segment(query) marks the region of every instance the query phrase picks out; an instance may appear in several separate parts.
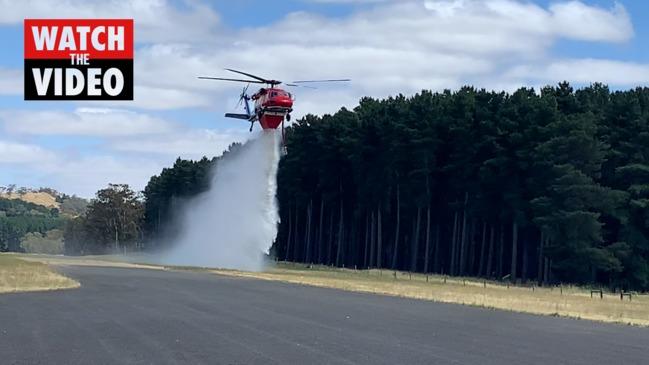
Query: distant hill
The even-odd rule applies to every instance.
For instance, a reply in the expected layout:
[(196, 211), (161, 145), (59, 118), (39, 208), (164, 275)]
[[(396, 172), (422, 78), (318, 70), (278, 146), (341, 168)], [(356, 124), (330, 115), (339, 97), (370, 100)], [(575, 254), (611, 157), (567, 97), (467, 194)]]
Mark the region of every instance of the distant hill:
[(0, 197), (2, 198), (14, 200), (21, 200), (26, 202), (35, 204), (43, 206), (49, 208), (60, 208), (60, 204), (57, 200), (57, 197), (45, 192), (25, 192), (23, 193), (13, 192), (11, 193), (0, 193)]
[(31, 189), (22, 187), (17, 189), (14, 184), (7, 186), (0, 186), (0, 198), (12, 200), (17, 200), (41, 206), (50, 209), (57, 209), (63, 215), (73, 217), (79, 216), (84, 213), (88, 204), (87, 200), (73, 195), (71, 196), (59, 192), (50, 188)]
[(0, 198), (0, 252), (10, 251), (17, 252), (27, 251), (32, 252), (52, 253), (63, 252), (60, 248), (62, 241), (57, 238), (61, 235), (57, 231), (61, 231), (64, 227), (67, 218), (61, 214), (58, 208), (52, 207), (51, 208), (18, 199), (12, 199)]

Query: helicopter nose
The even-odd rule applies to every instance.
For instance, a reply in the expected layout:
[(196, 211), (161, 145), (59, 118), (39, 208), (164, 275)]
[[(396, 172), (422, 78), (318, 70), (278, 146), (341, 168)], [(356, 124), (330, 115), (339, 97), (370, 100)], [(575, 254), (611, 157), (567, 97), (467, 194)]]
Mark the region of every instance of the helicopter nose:
[(287, 107), (288, 108), (292, 107), (293, 102), (292, 101), (290, 98), (278, 98), (280, 99), (276, 100), (276, 105), (283, 107)]

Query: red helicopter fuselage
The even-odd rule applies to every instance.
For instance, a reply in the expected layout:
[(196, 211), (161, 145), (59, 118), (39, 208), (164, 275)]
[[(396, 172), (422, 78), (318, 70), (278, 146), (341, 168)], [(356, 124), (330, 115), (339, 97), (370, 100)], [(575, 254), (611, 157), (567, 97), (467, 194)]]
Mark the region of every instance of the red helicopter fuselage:
[[(238, 113), (226, 113), (224, 117), (242, 120), (250, 122), (250, 131), (252, 132), (254, 124), (258, 120), (263, 130), (276, 129), (282, 125), (282, 136), (284, 132), (284, 120), (290, 121), (294, 98), (290, 93), (277, 87), (282, 81), (263, 78), (252, 74), (232, 69), (226, 68), (225, 70), (248, 77), (248, 79), (199, 76), (198, 79), (207, 79), (211, 80), (247, 83), (248, 85), (244, 87), (239, 99), (240, 105), (243, 101), (246, 114)], [(284, 84), (290, 87), (298, 87), (315, 88), (304, 84), (318, 83), (345, 82), (351, 81), (348, 79), (329, 79), (325, 80), (307, 80), (295, 81)], [(247, 91), (250, 84), (256, 84), (267, 85), (252, 96), (248, 96)], [(250, 99), (254, 101), (254, 110), (251, 110), (249, 103)]]
[(292, 110), (294, 100), (291, 94), (279, 88), (272, 87), (270, 88), (262, 88), (250, 98), (255, 102), (255, 113), (262, 128), (264, 129), (277, 129), (282, 123), (286, 117)]

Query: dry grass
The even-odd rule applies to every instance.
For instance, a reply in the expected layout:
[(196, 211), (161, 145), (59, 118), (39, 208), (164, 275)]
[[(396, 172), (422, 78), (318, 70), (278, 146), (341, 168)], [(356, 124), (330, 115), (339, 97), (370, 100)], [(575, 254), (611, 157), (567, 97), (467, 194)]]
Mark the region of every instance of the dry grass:
[(79, 287), (80, 283), (59, 274), (52, 270), (46, 265), (42, 263), (26, 261), (19, 259), (16, 255), (0, 254), (0, 293), (22, 292), (29, 291), (43, 291), (74, 288)]
[(21, 194), (17, 192), (14, 192), (10, 194), (4, 193), (0, 193), (0, 197), (8, 199), (16, 199), (50, 208), (60, 208), (60, 204), (56, 201), (56, 197), (53, 196), (48, 193), (44, 192), (28, 192)]
[(22, 254), (17, 255), (22, 260), (32, 262), (36, 262), (49, 265), (80, 266), (107, 267), (130, 268), (165, 270), (164, 266), (148, 264), (144, 264), (129, 262), (125, 261), (126, 257), (118, 255), (77, 256), (70, 256), (31, 254)]
[(263, 272), (257, 273), (226, 270), (211, 270), (218, 274), (278, 281), (362, 292), (373, 293), (450, 303), (456, 303), (481, 307), (545, 315), (551, 315), (592, 320), (604, 322), (649, 326), (649, 296), (634, 295), (631, 301), (627, 298), (621, 302), (619, 295), (605, 294), (603, 300), (597, 296), (591, 299), (589, 290), (575, 287), (552, 288), (508, 287), (500, 283), (446, 278), (439, 276), (429, 276), (427, 282), (426, 275), (397, 272), (396, 279), (393, 271), (358, 271), (315, 266), (311, 268), (301, 265), (280, 264)]

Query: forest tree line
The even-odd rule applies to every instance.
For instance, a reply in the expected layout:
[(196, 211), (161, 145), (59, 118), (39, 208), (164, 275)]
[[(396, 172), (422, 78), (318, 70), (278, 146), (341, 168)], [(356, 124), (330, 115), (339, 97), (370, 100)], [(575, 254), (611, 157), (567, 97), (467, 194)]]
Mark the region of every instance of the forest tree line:
[(546, 87), (538, 92), (524, 87), (511, 94), (464, 88), (456, 92), (433, 93), (426, 91), (411, 97), (399, 96), (381, 100), (364, 97), (353, 111), (343, 109), (333, 115), (303, 117), (287, 131), (287, 155), (280, 163), (278, 181), (281, 224), (275, 247), (276, 255), (283, 260), (363, 268), (380, 268), (528, 281), (593, 283), (649, 290), (649, 88), (612, 92), (600, 83), (575, 91), (567, 82), (554, 87)]
[[(600, 83), (575, 91), (567, 82), (537, 91), (523, 87), (514, 93), (492, 92), (466, 87), (454, 92), (422, 92), (411, 97), (400, 96), (383, 99), (364, 98), (354, 110), (342, 109), (333, 115), (303, 117), (286, 130), (287, 155), (281, 159), (278, 174), (278, 194), (281, 222), (272, 253), (280, 260), (362, 268), (379, 268), (465, 276), (476, 276), (517, 281), (593, 283), (639, 290), (649, 290), (649, 88), (612, 92)], [(75, 222), (88, 225), (66, 230), (66, 248), (89, 241), (76, 233), (92, 232), (102, 239), (100, 248), (156, 248), (157, 236), (170, 237), (174, 210), (186, 199), (206, 190), (214, 167), (218, 168), (218, 158), (195, 161), (180, 160), (150, 179), (141, 199), (129, 190), (115, 186), (136, 224), (130, 225), (128, 220), (111, 220), (111, 192), (107, 191), (93, 201), (84, 219)], [(88, 220), (93, 214), (103, 219)]]

